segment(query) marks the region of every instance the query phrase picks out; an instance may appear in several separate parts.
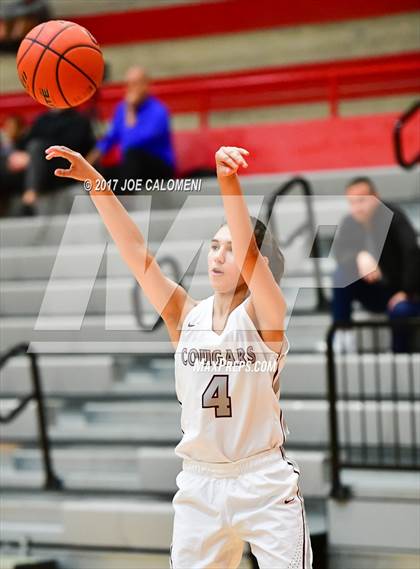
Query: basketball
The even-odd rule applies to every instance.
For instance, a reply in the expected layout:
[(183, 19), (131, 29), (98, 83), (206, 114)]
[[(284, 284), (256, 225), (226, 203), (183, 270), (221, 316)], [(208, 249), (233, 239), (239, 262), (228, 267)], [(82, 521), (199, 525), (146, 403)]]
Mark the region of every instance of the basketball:
[(65, 108), (77, 106), (86, 101), (92, 96), (102, 81), (104, 66), (103, 56), (97, 41), (87, 29), (73, 22), (60, 20), (50, 20), (31, 29), (20, 44), (17, 54), (17, 69), (19, 78), (27, 93), (41, 104), (55, 108)]

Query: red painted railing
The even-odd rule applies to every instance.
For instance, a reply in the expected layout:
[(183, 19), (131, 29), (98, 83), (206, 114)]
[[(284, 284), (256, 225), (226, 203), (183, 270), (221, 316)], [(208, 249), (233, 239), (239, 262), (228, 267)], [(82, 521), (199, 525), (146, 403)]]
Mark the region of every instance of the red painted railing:
[[(386, 96), (391, 95), (420, 93), (420, 51), (396, 55), (346, 60), (323, 63), (298, 65), (264, 69), (159, 80), (153, 83), (152, 90), (168, 107), (172, 113), (199, 113), (201, 128), (207, 128), (209, 113), (215, 111), (276, 105), (328, 102), (331, 116), (339, 115), (339, 102), (347, 100)], [(0, 106), (3, 114), (17, 113), (23, 115), (28, 121), (44, 109), (24, 92), (0, 95)], [(123, 84), (108, 84), (101, 88), (92, 104), (96, 105), (100, 118), (107, 119), (111, 116), (116, 103), (123, 97), (124, 89)]]

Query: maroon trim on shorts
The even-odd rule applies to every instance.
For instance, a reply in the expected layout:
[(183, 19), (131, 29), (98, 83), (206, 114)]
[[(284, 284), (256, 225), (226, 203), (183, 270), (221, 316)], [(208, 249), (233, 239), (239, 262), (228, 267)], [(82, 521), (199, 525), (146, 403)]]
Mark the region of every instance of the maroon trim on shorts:
[(279, 372), (279, 364), (281, 359), (282, 353), (278, 354), (276, 361), (276, 369), (273, 376), (272, 384), (273, 390), (274, 388), (274, 383), (276, 379)]
[(302, 521), (303, 527), (303, 546), (302, 557), (303, 555), (302, 562), (302, 569), (305, 569), (306, 559), (306, 534), (305, 525), (304, 510), (302, 498), (300, 494), (300, 489), (298, 484), (298, 490), (297, 494), (301, 504)]
[(284, 410), (280, 409), (280, 424), (282, 432), (283, 440), (283, 444), (285, 443), (287, 439), (286, 436), (284, 429), (283, 420), (283, 411)]
[[(306, 559), (306, 535), (305, 524), (304, 509), (303, 502), (300, 491), (299, 483), (298, 481), (297, 488), (297, 496), (300, 502), (301, 506), (302, 519), (303, 529), (303, 549), (302, 556), (303, 554), (302, 563), (302, 569), (305, 569)], [(294, 472), (300, 477), (300, 472), (296, 468), (296, 467), (285, 454), (284, 450), (281, 445), (279, 448), (281, 452), (283, 459), (292, 467)]]

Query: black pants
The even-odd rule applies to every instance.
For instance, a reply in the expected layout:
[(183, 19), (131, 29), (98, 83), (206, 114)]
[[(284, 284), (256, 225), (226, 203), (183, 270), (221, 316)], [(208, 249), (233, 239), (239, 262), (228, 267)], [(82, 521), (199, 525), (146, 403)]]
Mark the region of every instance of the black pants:
[(7, 168), (7, 164), (5, 160), (1, 160), (0, 169), (0, 193), (2, 202), (0, 206), (0, 216), (7, 215), (12, 198), (19, 198), (27, 189), (34, 189), (38, 195), (51, 193), (75, 182), (71, 180), (55, 176), (54, 172), (56, 168), (68, 168), (69, 164), (67, 160), (60, 158), (49, 161), (45, 160), (45, 150), (55, 142), (47, 139), (33, 139), (27, 145), (26, 150), (29, 155), (29, 163), (26, 169), (19, 172), (10, 172)]
[(4, 216), (8, 214), (11, 201), (14, 198), (22, 195), (24, 186), (24, 171), (12, 172), (7, 168), (7, 159), (2, 157), (0, 160), (0, 217)]
[[(333, 281), (334, 285), (333, 291), (332, 306), (333, 318), (335, 322), (351, 322), (352, 305), (355, 300), (359, 301), (365, 309), (375, 313), (387, 314), (390, 320), (394, 320), (403, 318), (411, 318), (420, 316), (420, 301), (412, 299), (399, 302), (391, 311), (387, 307), (388, 302), (396, 291), (378, 283), (371, 284), (361, 279), (360, 279), (344, 287), (341, 285), (351, 279), (346, 279), (346, 271), (342, 266), (336, 270)], [(410, 333), (402, 327), (394, 328), (393, 341), (393, 351), (397, 353), (405, 352), (409, 349), (410, 341)]]
[(45, 150), (55, 142), (45, 139), (34, 139), (27, 144), (27, 151), (30, 156), (30, 161), (25, 176), (25, 189), (33, 189), (39, 194), (47, 194), (66, 186), (75, 182), (70, 179), (62, 178), (55, 176), (54, 171), (58, 168), (63, 168), (67, 169), (69, 166), (69, 162), (62, 158), (55, 158), (49, 162), (45, 158)]
[[(129, 179), (143, 179), (143, 185), (148, 180), (168, 179), (174, 177), (174, 171), (173, 167), (169, 165), (161, 159), (146, 152), (140, 149), (133, 148), (125, 151), (121, 167), (121, 183)], [(124, 192), (114, 191), (118, 194), (122, 194)]]

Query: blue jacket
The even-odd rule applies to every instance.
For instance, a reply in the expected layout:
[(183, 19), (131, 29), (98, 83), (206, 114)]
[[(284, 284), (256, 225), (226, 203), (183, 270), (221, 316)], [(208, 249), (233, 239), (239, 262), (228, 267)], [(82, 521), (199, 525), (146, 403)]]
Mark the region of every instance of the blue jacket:
[(120, 145), (123, 154), (127, 149), (138, 148), (147, 152), (161, 159), (170, 166), (174, 167), (175, 163), (174, 154), (171, 142), (169, 113), (164, 105), (153, 96), (149, 96), (137, 107), (137, 118), (136, 123), (132, 126), (126, 125), (125, 117), (126, 115), (126, 102), (122, 101), (117, 105), (111, 125), (107, 133), (97, 144), (97, 148), (104, 154), (116, 144)]

